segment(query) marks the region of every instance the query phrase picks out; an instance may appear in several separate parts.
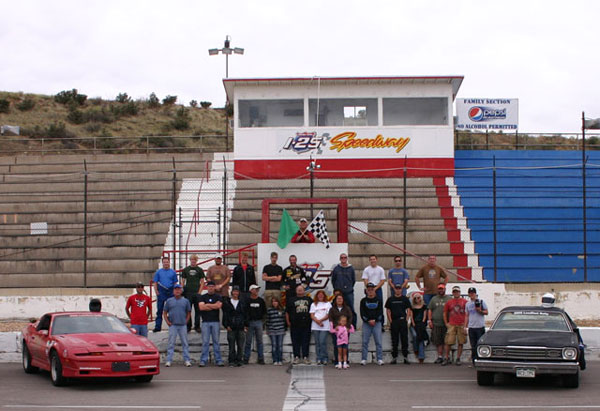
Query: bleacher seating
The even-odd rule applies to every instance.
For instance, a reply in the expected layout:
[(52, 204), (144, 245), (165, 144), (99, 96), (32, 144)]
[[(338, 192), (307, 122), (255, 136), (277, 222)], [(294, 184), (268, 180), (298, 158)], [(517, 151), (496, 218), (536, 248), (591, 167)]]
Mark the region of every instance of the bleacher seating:
[[(501, 282), (584, 282), (583, 236), (582, 152), (570, 151), (457, 151), (455, 155), (455, 181), (464, 211), (486, 280), (494, 282), (493, 162), (495, 157), (496, 173), (496, 245), (497, 276), (495, 280)], [(600, 152), (593, 151), (588, 153), (588, 161), (586, 166), (587, 232), (587, 281), (600, 281)]]

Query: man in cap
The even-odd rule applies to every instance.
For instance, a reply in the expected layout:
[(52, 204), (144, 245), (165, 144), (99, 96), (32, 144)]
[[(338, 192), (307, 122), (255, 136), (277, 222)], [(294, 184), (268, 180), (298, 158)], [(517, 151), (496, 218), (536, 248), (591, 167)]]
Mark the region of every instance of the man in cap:
[(229, 297), (229, 284), (231, 276), (229, 268), (223, 264), (223, 258), (220, 254), (215, 257), (215, 264), (211, 266), (207, 269), (207, 280), (213, 281), (215, 285), (215, 291), (223, 297)]
[[(448, 280), (448, 277), (445, 271), (441, 266), (437, 265), (437, 259), (435, 255), (429, 256), (427, 264), (420, 268), (415, 277), (416, 286), (420, 290), (424, 292), (424, 301), (426, 305), (429, 305), (429, 301), (436, 295), (436, 288), (440, 283), (447, 284)], [(423, 289), (421, 286), (421, 278), (423, 281)]]
[(392, 360), (391, 364), (396, 364), (398, 355), (398, 345), (400, 340), (402, 352), (404, 359), (404, 364), (409, 364), (408, 358), (408, 326), (407, 319), (411, 313), (411, 304), (409, 299), (402, 294), (403, 288), (403, 284), (394, 284), (394, 294), (387, 299), (385, 306), (389, 325), (390, 324), (392, 347)]
[(360, 302), (360, 315), (363, 321), (362, 338), (362, 356), (361, 365), (366, 365), (367, 359), (369, 341), (372, 335), (376, 347), (377, 365), (383, 365), (382, 340), (383, 308), (383, 302), (377, 297), (374, 283), (368, 283), (366, 289), (367, 294)]
[(200, 296), (198, 300), (202, 319), (201, 329), (202, 333), (202, 350), (199, 367), (205, 367), (208, 361), (211, 338), (212, 340), (213, 350), (216, 363), (219, 367), (224, 366), (221, 355), (219, 342), (220, 330), (219, 312), (222, 307), (222, 296), (216, 292), (216, 284), (211, 280), (206, 282), (207, 293)]
[(125, 309), (127, 315), (130, 319), (131, 328), (135, 329), (138, 335), (146, 337), (148, 336), (148, 320), (151, 310), (151, 300), (149, 296), (144, 293), (144, 284), (141, 282), (137, 282), (136, 287), (136, 293), (130, 296), (127, 301)]
[(240, 291), (238, 286), (232, 286), (231, 298), (224, 298), (222, 310), (223, 312), (223, 325), (227, 331), (227, 338), (229, 349), (228, 362), (230, 367), (237, 366), (242, 366), (244, 345), (248, 324), (246, 307), (240, 300)]
[(258, 285), (254, 284), (249, 287), (250, 291), (250, 297), (246, 299), (245, 303), (248, 321), (248, 331), (245, 344), (244, 357), (244, 363), (247, 364), (250, 357), (253, 338), (256, 342), (256, 349), (258, 357), (258, 364), (264, 365), (263, 336), (263, 321), (266, 314), (266, 308), (265, 301), (258, 295), (260, 288)]
[(466, 311), (466, 305), (467, 301), (461, 297), (461, 291), (459, 286), (452, 286), (452, 298), (444, 305), (444, 322), (448, 330), (445, 337), (446, 349), (446, 356), (441, 365), (449, 365), (449, 361), (448, 354), (452, 345), (456, 343), (457, 345), (457, 353), (455, 363), (457, 365), (461, 365), (461, 357), (464, 343), (466, 342), (467, 331), (465, 327)]
[[(184, 289), (184, 295), (190, 302), (194, 309), (194, 323), (193, 325), (196, 332), (200, 332), (200, 312), (197, 303), (197, 296), (202, 293), (205, 281), (205, 274), (202, 268), (198, 264), (198, 256), (194, 254), (189, 257), (190, 265), (184, 268), (181, 274), (181, 277), (183, 281)], [(187, 331), (190, 332), (192, 327), (192, 321), (191, 318), (187, 325)]]
[(465, 325), (468, 329), (469, 340), (471, 348), (471, 358), (473, 363), (476, 356), (476, 349), (478, 341), (485, 332), (485, 320), (484, 316), (488, 314), (488, 309), (486, 303), (482, 300), (478, 298), (476, 289), (473, 286), (468, 289), (469, 300), (466, 304), (465, 311), (466, 309), (466, 314)]
[(315, 237), (313, 233), (308, 229), (308, 222), (306, 218), (301, 218), (299, 221), (299, 229), (296, 234), (292, 237), (291, 242), (294, 243), (315, 243)]
[(443, 363), (443, 358), (448, 357), (448, 353), (445, 349), (445, 337), (447, 330), (444, 320), (444, 306), (452, 297), (446, 294), (446, 284), (440, 283), (437, 287), (437, 295), (431, 298), (429, 304), (427, 304), (428, 312), (428, 326), (432, 329), (431, 336), (431, 342), (437, 347), (437, 358), (434, 363), (439, 364)]
[(173, 296), (173, 286), (178, 283), (177, 273), (170, 266), (170, 259), (166, 256), (161, 259), (162, 267), (155, 272), (153, 279), (155, 290), (157, 297), (157, 311), (155, 325), (153, 332), (160, 332), (162, 327), (163, 313), (163, 308), (166, 301)]
[(164, 319), (169, 328), (168, 344), (167, 349), (167, 357), (165, 365), (167, 367), (171, 366), (176, 341), (178, 334), (182, 345), (184, 361), (184, 366), (191, 367), (191, 361), (189, 353), (189, 347), (187, 339), (187, 323), (191, 315), (191, 306), (189, 302), (183, 295), (183, 287), (179, 284), (175, 284), (173, 290), (174, 296), (168, 299), (164, 305)]

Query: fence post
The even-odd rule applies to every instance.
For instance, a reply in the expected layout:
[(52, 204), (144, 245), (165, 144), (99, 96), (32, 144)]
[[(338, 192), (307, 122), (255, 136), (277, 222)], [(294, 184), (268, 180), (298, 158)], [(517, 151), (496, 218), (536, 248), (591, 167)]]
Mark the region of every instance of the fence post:
[(83, 227), (84, 231), (83, 236), (83, 272), (84, 288), (87, 288), (87, 247), (88, 225), (88, 220), (87, 216), (88, 206), (88, 173), (86, 159), (84, 159), (84, 216)]
[[(178, 223), (179, 231), (179, 249), (182, 249), (183, 222), (182, 221), (182, 209), (183, 208), (179, 207), (179, 225)], [(182, 253), (180, 253), (179, 256), (179, 267), (185, 267), (186, 265), (186, 260), (187, 254), (185, 255), (183, 261), (183, 265), (182, 262)]]
[[(224, 174), (223, 175), (223, 232), (222, 230), (223, 238), (223, 250), (227, 250), (227, 178), (228, 180), (227, 171), (227, 167), (225, 157), (223, 157)], [(225, 265), (225, 260), (223, 262)]]
[(407, 157), (405, 154), (405, 158), (403, 172), (403, 247), (404, 251), (403, 260), (406, 268), (406, 260), (407, 252), (406, 254), (407, 244), (407, 225), (408, 221), (407, 214), (407, 165), (406, 167), (407, 161)]
[(173, 269), (176, 270), (176, 265), (175, 263), (177, 258), (176, 247), (176, 233), (177, 225), (176, 216), (177, 218), (176, 211), (176, 206), (177, 202), (176, 193), (176, 186), (177, 182), (176, 171), (175, 159), (176, 158), (172, 157), (172, 163), (173, 167), (172, 171), (173, 175), (172, 180), (172, 218), (173, 222), (172, 227), (173, 232), (172, 236), (173, 258), (172, 257), (173, 265)]
[(585, 135), (585, 114), (586, 113), (582, 112), (582, 207), (583, 229), (583, 246), (584, 268), (584, 282), (588, 281), (588, 266), (587, 259), (588, 261), (587, 250), (587, 217), (586, 184), (586, 164), (587, 158), (586, 158)]
[(493, 267), (494, 265), (494, 282), (497, 282), (497, 207), (496, 172), (496, 156), (493, 156), (493, 254), (494, 252), (493, 258), (494, 262)]

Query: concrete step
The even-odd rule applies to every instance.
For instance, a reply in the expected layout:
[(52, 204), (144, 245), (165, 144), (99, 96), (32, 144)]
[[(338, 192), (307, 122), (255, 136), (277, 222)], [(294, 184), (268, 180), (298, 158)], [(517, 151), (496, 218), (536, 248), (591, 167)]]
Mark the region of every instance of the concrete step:
[[(22, 261), (0, 261), (0, 272), (10, 274), (49, 273), (70, 273), (83, 272), (83, 259), (76, 260), (44, 260)], [(116, 271), (133, 272), (147, 271), (152, 269), (156, 270), (158, 263), (158, 259), (135, 259), (92, 260), (88, 260), (87, 266), (88, 272), (112, 272)]]
[[(87, 206), (88, 213), (99, 212), (110, 210), (114, 212), (123, 212), (136, 211), (141, 208), (152, 209), (166, 210), (172, 207), (173, 202), (169, 200), (155, 201), (150, 202), (131, 199), (125, 199), (117, 201), (98, 201), (96, 200), (88, 201)], [(0, 204), (0, 214), (7, 213), (32, 213), (40, 211), (48, 213), (69, 213), (83, 211), (84, 207), (84, 202), (54, 202), (50, 203), (6, 203)]]
[[(402, 197), (404, 197), (404, 192), (402, 188), (392, 187), (376, 187), (370, 188), (366, 187), (346, 188), (322, 187), (313, 190), (313, 198), (339, 198), (351, 200), (358, 198)], [(250, 199), (261, 200), (264, 198), (309, 198), (309, 191), (305, 188), (295, 188), (281, 189), (269, 188), (240, 190), (236, 188), (236, 199)], [(436, 197), (435, 187), (424, 187), (422, 188), (413, 188), (407, 192), (407, 198), (419, 198)]]
[[(138, 189), (137, 190), (121, 191), (98, 191), (88, 192), (88, 201), (128, 201), (132, 200), (147, 201), (159, 201), (171, 198), (171, 192), (159, 191), (146, 189), (142, 190)], [(25, 193), (3, 193), (3, 203), (43, 203), (66, 202), (83, 202), (85, 196), (83, 192), (77, 192), (75, 193), (57, 193), (53, 194), (37, 193), (33, 196)]]
[[(0, 288), (11, 288), (18, 284), (19, 287), (46, 288), (51, 284), (52, 287), (84, 287), (84, 276), (82, 271), (77, 272), (55, 272), (39, 273), (17, 274), (3, 274), (0, 278)], [(87, 277), (87, 287), (108, 287), (133, 286), (138, 280), (148, 284), (155, 270), (150, 270), (144, 271), (138, 270), (134, 272), (119, 271), (121, 272), (88, 272)]]
[[(107, 246), (108, 247), (92, 246), (88, 247), (87, 256), (91, 260), (107, 259), (110, 255), (110, 259), (136, 259), (143, 258), (154, 259), (158, 260), (161, 255), (164, 248), (164, 244), (151, 246), (145, 245)], [(24, 248), (12, 248), (8, 253), (11, 261), (26, 261), (35, 258), (35, 260), (51, 260), (62, 259), (69, 260), (82, 259), (84, 255), (84, 251), (82, 241), (81, 243), (70, 247), (47, 247), (38, 249)]]
[[(342, 188), (347, 187), (353, 188), (358, 187), (403, 187), (404, 180), (400, 178), (385, 178), (381, 179), (361, 178), (322, 179), (317, 177), (314, 181), (314, 188), (329, 187), (338, 187)], [(296, 179), (292, 180), (239, 180), (236, 187), (240, 189), (260, 189), (264, 187), (276, 188), (279, 187), (284, 189), (289, 188), (309, 188), (309, 179)], [(406, 178), (407, 187), (433, 187), (433, 182), (432, 178)]]
[[(366, 196), (362, 198), (352, 198), (348, 203), (349, 208), (372, 208), (374, 207), (378, 209), (384, 207), (388, 208), (401, 209), (404, 207), (404, 199), (401, 197), (385, 197), (381, 196), (375, 197), (368, 197)], [(406, 200), (407, 207), (438, 207), (439, 205), (437, 197), (424, 197), (422, 198), (410, 198)], [(260, 202), (255, 199), (239, 199), (236, 197), (234, 204), (234, 208), (240, 210), (253, 210), (258, 209)], [(323, 207), (318, 206), (319, 209)]]
[[(0, 184), (0, 193), (33, 193), (84, 193), (84, 184), (82, 180), (78, 179), (70, 182), (63, 181), (55, 182), (51, 181), (43, 183), (37, 182), (28, 183), (23, 181), (17, 182)], [(88, 193), (96, 191), (126, 191), (146, 188), (151, 186), (154, 191), (159, 190), (169, 192), (172, 190), (172, 181), (165, 179), (155, 179), (144, 181), (126, 181), (112, 182), (108, 181), (96, 182), (90, 182), (88, 185)], [(181, 184), (179, 181), (177, 187), (179, 190)]]
[[(168, 221), (164, 222), (143, 222), (92, 224), (88, 224), (88, 234), (93, 235), (108, 232), (116, 233), (141, 234), (149, 234), (164, 233), (167, 228)], [(70, 234), (75, 235), (83, 233), (84, 227), (83, 223), (79, 224), (66, 223), (64, 224), (48, 224), (48, 233), (52, 235), (66, 235)], [(0, 224), (0, 235), (28, 236), (31, 233), (30, 224)]]
[[(89, 224), (104, 224), (112, 222), (130, 222), (134, 223), (153, 222), (167, 222), (171, 221), (172, 215), (172, 210), (157, 210), (145, 208), (141, 210), (124, 212), (102, 212), (88, 213), (87, 220)], [(82, 209), (81, 212), (61, 213), (62, 214), (40, 212), (26, 213), (0, 213), (0, 227), (5, 222), (27, 224), (33, 222), (47, 222), (51, 224), (73, 223), (82, 224), (84, 220), (84, 214)]]
[[(50, 247), (71, 247), (81, 245), (83, 240), (81, 235), (62, 235), (60, 236), (6, 236), (0, 237), (0, 249), (29, 248)], [(149, 235), (145, 234), (140, 234), (106, 233), (98, 235), (90, 235), (87, 241), (89, 247), (95, 247), (126, 246), (131, 244), (156, 246), (157, 245), (164, 245), (167, 237), (167, 232)], [(6, 253), (0, 252), (0, 258)]]

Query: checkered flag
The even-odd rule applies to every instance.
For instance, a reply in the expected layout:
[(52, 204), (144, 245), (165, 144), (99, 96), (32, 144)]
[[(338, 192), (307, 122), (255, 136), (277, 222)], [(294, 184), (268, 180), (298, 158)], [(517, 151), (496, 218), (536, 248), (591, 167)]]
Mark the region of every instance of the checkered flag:
[(310, 224), (308, 228), (315, 236), (318, 239), (325, 244), (326, 248), (330, 248), (330, 242), (328, 234), (323, 210), (321, 210), (313, 220)]

